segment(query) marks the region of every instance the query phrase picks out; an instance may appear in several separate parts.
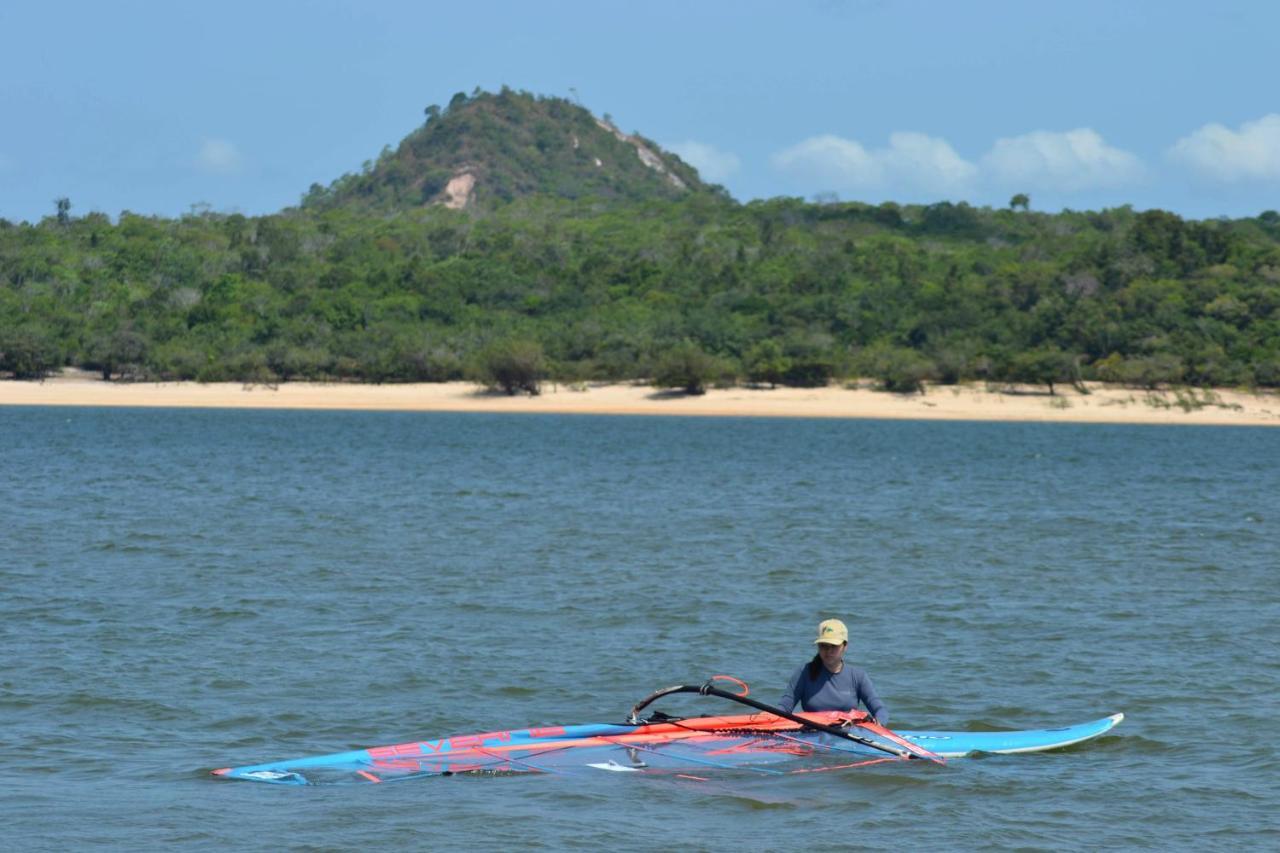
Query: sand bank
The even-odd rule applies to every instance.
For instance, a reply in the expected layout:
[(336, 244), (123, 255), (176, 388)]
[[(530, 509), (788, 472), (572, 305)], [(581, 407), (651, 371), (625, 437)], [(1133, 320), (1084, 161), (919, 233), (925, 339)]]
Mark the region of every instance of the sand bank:
[(288, 383), (272, 386), (231, 383), (149, 383), (105, 382), (85, 372), (69, 371), (41, 382), (0, 381), (0, 405), (302, 409), (713, 416), (858, 418), (1280, 426), (1280, 395), (1221, 390), (1154, 393), (1092, 384), (1087, 395), (1068, 387), (1051, 396), (1042, 388), (1000, 388), (980, 384), (930, 387), (926, 394), (892, 394), (865, 388), (830, 387), (822, 389), (713, 389), (701, 396), (674, 394), (639, 385), (593, 385), (576, 388), (548, 383), (539, 397), (496, 395), (470, 383), (385, 385)]

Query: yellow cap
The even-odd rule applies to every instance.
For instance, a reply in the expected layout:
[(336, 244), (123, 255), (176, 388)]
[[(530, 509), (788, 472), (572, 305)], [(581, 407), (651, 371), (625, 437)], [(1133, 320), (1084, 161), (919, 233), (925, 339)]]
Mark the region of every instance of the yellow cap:
[(821, 622), (818, 627), (818, 635), (815, 644), (824, 644), (839, 645), (848, 641), (848, 632), (844, 623), (836, 619), (829, 619)]

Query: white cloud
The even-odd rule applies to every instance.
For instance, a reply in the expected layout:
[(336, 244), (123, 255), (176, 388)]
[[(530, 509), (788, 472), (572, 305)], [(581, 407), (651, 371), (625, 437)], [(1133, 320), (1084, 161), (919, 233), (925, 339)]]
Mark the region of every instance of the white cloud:
[(1088, 127), (1064, 132), (1036, 131), (1015, 137), (999, 139), (981, 161), (984, 174), (995, 183), (1024, 190), (1078, 191), (1122, 186), (1140, 179), (1145, 171), (1141, 160), (1129, 152), (1107, 145), (1100, 134)]
[(956, 189), (968, 183), (977, 173), (976, 167), (959, 156), (945, 140), (913, 132), (898, 132), (891, 134), (889, 148), (874, 153), (886, 164), (890, 174), (904, 178), (926, 188), (943, 189)]
[(704, 180), (714, 183), (721, 183), (739, 170), (741, 164), (740, 159), (733, 152), (722, 151), (708, 144), (690, 140), (685, 142), (669, 146), (672, 151), (696, 169)]
[(976, 167), (958, 155), (945, 140), (913, 132), (896, 132), (890, 135), (888, 148), (869, 150), (856, 141), (830, 135), (812, 137), (775, 155), (772, 162), (779, 170), (822, 183), (825, 190), (861, 190), (905, 185), (914, 189), (936, 192), (949, 192), (963, 188), (977, 173)]
[(776, 168), (802, 177), (830, 181), (845, 187), (866, 187), (880, 184), (884, 180), (883, 171), (877, 162), (858, 142), (831, 135), (822, 135), (807, 139), (773, 156), (772, 161)]
[(1176, 142), (1169, 152), (1170, 158), (1187, 166), (1207, 177), (1226, 182), (1249, 180), (1280, 180), (1280, 114), (1272, 113), (1257, 120), (1241, 124), (1237, 131), (1216, 123), (1207, 124)]
[(202, 143), (195, 162), (199, 168), (205, 171), (217, 174), (234, 174), (240, 171), (242, 164), (242, 156), (234, 144), (228, 141), (219, 139), (207, 139)]

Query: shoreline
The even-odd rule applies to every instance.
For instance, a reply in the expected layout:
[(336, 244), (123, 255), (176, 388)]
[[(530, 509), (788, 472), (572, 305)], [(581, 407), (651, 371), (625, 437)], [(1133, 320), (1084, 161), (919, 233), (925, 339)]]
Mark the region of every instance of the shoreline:
[(728, 417), (788, 417), (1093, 423), (1280, 426), (1280, 393), (1251, 393), (1227, 389), (1182, 389), (1153, 392), (1089, 382), (1087, 396), (1066, 385), (1051, 397), (1046, 389), (980, 385), (930, 386), (925, 394), (898, 394), (863, 388), (750, 388), (710, 389), (701, 397), (660, 391), (648, 385), (596, 384), (572, 387), (545, 382), (540, 396), (506, 396), (467, 382), (408, 384), (282, 383), (275, 386), (228, 383), (106, 381), (87, 371), (66, 371), (41, 381), (0, 380), (0, 406), (144, 407), (573, 414)]

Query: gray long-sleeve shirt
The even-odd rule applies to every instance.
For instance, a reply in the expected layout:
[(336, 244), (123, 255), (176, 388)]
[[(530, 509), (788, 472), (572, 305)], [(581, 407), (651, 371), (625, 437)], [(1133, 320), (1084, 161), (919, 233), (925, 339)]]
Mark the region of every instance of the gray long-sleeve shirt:
[(791, 679), (778, 704), (781, 709), (791, 712), (798, 703), (803, 711), (842, 711), (855, 709), (861, 704), (881, 724), (887, 722), (887, 709), (876, 693), (869, 677), (863, 669), (845, 664), (839, 673), (833, 674), (823, 666), (817, 666), (817, 676), (810, 678), (810, 665), (806, 663), (798, 669)]

